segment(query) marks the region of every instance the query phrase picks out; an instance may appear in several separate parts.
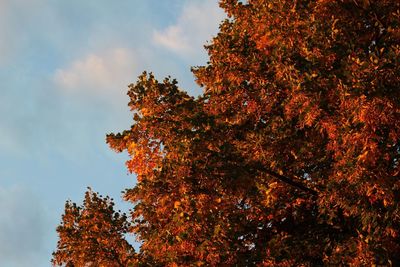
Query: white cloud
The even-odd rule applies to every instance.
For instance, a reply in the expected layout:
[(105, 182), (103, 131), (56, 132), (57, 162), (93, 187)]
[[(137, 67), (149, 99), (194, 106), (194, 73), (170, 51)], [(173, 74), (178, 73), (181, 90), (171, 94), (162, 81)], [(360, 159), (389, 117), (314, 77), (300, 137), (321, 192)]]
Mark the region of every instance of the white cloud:
[(0, 208), (1, 212), (0, 221), (0, 266), (35, 266), (44, 260), (38, 257), (44, 250), (48, 220), (44, 208), (39, 200), (26, 188), (18, 186), (8, 188), (0, 187)]
[(168, 27), (160, 31), (155, 31), (153, 34), (153, 42), (184, 56), (197, 59), (202, 55), (203, 50), (203, 45), (217, 33), (218, 26), (224, 17), (224, 13), (222, 9), (219, 8), (216, 0), (205, 0), (201, 1), (188, 1), (183, 8), (182, 13), (175, 24)]
[(84, 58), (75, 60), (75, 61), (65, 68), (60, 68), (55, 71), (54, 78), (56, 85), (65, 90), (70, 91), (86, 91), (100, 93), (111, 93), (116, 90), (126, 89), (126, 86), (135, 74), (135, 57), (131, 50), (123, 48), (117, 48), (94, 54), (87, 54)]

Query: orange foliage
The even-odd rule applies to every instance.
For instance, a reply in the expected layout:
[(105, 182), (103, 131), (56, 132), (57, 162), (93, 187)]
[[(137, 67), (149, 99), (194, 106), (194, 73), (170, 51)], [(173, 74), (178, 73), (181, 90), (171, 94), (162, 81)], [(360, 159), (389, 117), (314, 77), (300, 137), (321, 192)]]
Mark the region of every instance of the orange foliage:
[(400, 2), (393, 0), (370, 1), (336, 0), (250, 0), (245, 3), (235, 0), (223, 0), (219, 3), (230, 17), (220, 24), (220, 31), (208, 46), (209, 64), (193, 69), (198, 84), (204, 88), (204, 94), (195, 99), (179, 89), (176, 81), (168, 78), (159, 83), (152, 74), (143, 73), (135, 84), (129, 86), (130, 107), (136, 120), (129, 130), (107, 136), (107, 142), (116, 152), (127, 151), (132, 158), (127, 162), (128, 169), (139, 177), (137, 185), (125, 192), (125, 199), (134, 203), (132, 232), (143, 242), (137, 264), (155, 266), (250, 266), (393, 265), (400, 265), (400, 211), (399, 207), (400, 185), (400, 63), (399, 29), (400, 21)]

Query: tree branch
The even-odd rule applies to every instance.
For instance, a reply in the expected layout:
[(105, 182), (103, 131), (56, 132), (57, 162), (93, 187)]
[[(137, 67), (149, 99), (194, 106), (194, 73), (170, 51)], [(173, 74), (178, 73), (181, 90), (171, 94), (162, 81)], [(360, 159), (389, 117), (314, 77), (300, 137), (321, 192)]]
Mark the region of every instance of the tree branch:
[(317, 191), (306, 186), (300, 182), (296, 181), (295, 180), (294, 178), (290, 178), (280, 174), (270, 169), (265, 167), (263, 164), (259, 163), (255, 165), (255, 169), (259, 171), (263, 172), (283, 182), (296, 188), (300, 190), (308, 193), (314, 196), (318, 196), (318, 192)]

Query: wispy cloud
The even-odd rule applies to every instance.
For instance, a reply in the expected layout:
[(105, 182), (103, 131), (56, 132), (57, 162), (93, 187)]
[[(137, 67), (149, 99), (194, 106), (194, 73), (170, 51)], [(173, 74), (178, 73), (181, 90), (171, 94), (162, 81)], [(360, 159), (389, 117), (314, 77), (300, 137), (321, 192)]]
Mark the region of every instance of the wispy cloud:
[[(12, 15), (15, 11), (15, 6), (19, 6), (18, 5), (20, 1), (13, 2), (9, 0), (0, 0), (0, 64), (4, 64), (5, 61), (7, 64), (12, 54), (14, 54), (22, 40), (22, 35), (15, 33), (18, 32), (17, 25), (15, 19)], [(27, 19), (24, 16), (22, 19), (23, 20)]]
[(73, 92), (84, 91), (103, 93), (111, 92), (117, 88), (120, 89), (121, 85), (125, 89), (126, 84), (132, 79), (136, 68), (135, 63), (135, 57), (133, 52), (124, 48), (115, 48), (96, 54), (89, 54), (80, 59), (74, 61), (64, 68), (60, 68), (55, 71), (54, 78), (55, 83), (62, 89)]
[(184, 6), (181, 14), (176, 23), (161, 30), (155, 30), (153, 34), (153, 42), (158, 45), (162, 46), (179, 54), (182, 56), (188, 56), (196, 59), (203, 56), (201, 48), (217, 31), (219, 23), (224, 17), (224, 12), (218, 6), (217, 1), (213, 0), (206, 0), (204, 1), (193, 1), (189, 2)]
[(48, 224), (46, 213), (40, 201), (26, 188), (18, 186), (8, 188), (0, 187), (0, 208), (2, 212), (0, 219), (0, 262), (1, 266), (38, 266), (35, 264), (43, 263), (43, 259), (39, 259), (38, 255), (43, 252), (46, 238), (46, 225)]

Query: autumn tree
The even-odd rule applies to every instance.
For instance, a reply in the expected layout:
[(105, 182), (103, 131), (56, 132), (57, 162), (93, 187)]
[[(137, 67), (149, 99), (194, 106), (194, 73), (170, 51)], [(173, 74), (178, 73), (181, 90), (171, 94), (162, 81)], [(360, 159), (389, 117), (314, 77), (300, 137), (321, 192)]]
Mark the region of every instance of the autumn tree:
[[(221, 1), (230, 18), (221, 25), (221, 31), (209, 47), (210, 65), (194, 69), (199, 83), (204, 85), (209, 113), (216, 115), (222, 124), (226, 122), (234, 135), (233, 142), (243, 158), (250, 162), (258, 162), (263, 167), (282, 172), (285, 176), (308, 181), (318, 193), (318, 198), (310, 204), (319, 223), (330, 225), (329, 235), (318, 237), (319, 228), (315, 228), (309, 244), (319, 240), (324, 240), (317, 251), (323, 250), (319, 258), (328, 263), (381, 264), (398, 263), (399, 247), (399, 142), (399, 15), (400, 3), (396, 1), (248, 1), (247, 6), (236, 1)], [(289, 192), (286, 185), (280, 183), (274, 190), (286, 205), (290, 205), (289, 196), (297, 199), (296, 195)], [(280, 253), (273, 255), (274, 259), (282, 259)], [(294, 253), (290, 252), (288, 258), (295, 260)], [(307, 238), (300, 242), (307, 245)], [(300, 253), (314, 250), (307, 248)]]
[(57, 228), (59, 239), (57, 249), (53, 254), (52, 264), (59, 266), (74, 266), (78, 267), (82, 266), (107, 267), (132, 266), (135, 262), (135, 253), (133, 247), (125, 240), (124, 235), (128, 232), (129, 226), (126, 215), (122, 213), (114, 211), (114, 202), (108, 197), (103, 197), (94, 192), (89, 189), (85, 194), (85, 198), (82, 207), (68, 200), (65, 205), (65, 212), (62, 216), (62, 222)]
[(400, 137), (400, 2), (393, 0), (322, 0), (316, 1), (250, 0), (245, 3), (235, 0), (224, 0), (220, 2), (229, 17), (220, 24), (220, 31), (207, 48), (210, 57), (208, 65), (193, 68), (198, 84), (204, 88), (204, 94), (195, 99), (179, 89), (175, 80), (167, 79), (159, 83), (153, 75), (144, 73), (137, 82), (129, 86), (130, 107), (134, 115), (134, 123), (128, 131), (107, 135), (107, 143), (117, 151), (127, 151), (132, 158), (126, 163), (128, 170), (137, 175), (137, 185), (125, 192), (125, 199), (134, 203), (133, 231), (143, 243), (141, 263), (151, 262), (153, 266), (234, 266), (315, 266), (327, 264), (376, 265), (400, 265), (400, 212), (399, 208), (400, 186), (399, 175)]

